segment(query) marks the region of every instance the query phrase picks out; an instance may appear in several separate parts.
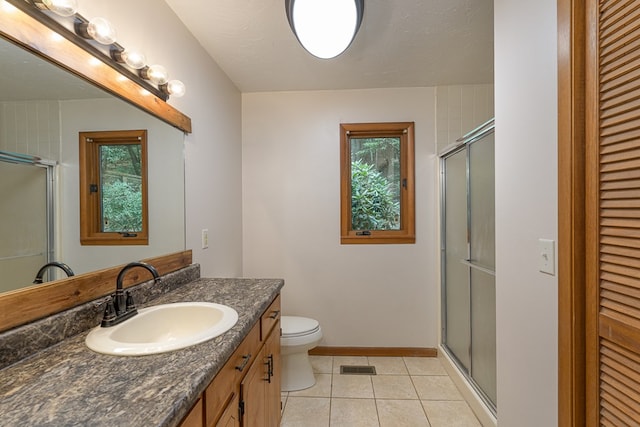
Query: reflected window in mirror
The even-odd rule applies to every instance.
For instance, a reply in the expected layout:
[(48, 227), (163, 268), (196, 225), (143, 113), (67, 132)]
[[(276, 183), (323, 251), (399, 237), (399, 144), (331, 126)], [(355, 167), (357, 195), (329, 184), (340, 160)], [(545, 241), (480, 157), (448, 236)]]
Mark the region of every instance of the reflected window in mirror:
[(80, 132), (80, 239), (82, 245), (148, 245), (147, 163), (147, 130), (128, 130), (126, 131), (110, 131)]

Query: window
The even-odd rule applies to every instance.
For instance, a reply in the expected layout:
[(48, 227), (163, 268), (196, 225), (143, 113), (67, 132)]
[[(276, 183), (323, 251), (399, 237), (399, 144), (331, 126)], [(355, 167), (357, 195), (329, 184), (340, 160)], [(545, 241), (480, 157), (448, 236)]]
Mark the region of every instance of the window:
[(415, 243), (414, 160), (414, 122), (403, 122), (399, 123), (378, 123), (340, 124), (341, 142), (341, 243), (345, 244), (390, 243)]
[(147, 130), (122, 131), (79, 132), (80, 172), (80, 239), (82, 245), (148, 245), (147, 163)]

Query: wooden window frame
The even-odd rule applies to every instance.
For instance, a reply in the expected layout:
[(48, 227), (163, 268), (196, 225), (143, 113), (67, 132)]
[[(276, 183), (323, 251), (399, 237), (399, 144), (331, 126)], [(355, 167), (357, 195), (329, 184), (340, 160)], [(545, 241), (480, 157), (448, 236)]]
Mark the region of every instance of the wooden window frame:
[[(148, 245), (149, 228), (148, 223), (148, 191), (147, 168), (147, 130), (125, 130), (121, 131), (107, 131), (79, 132), (80, 203), (80, 239), (81, 245)], [(142, 231), (130, 234), (113, 232), (102, 232), (100, 225), (100, 192), (90, 192), (90, 185), (98, 183), (99, 168), (98, 163), (98, 146), (106, 144), (112, 145), (133, 143), (141, 145), (142, 200)]]
[[(414, 122), (389, 122), (387, 123), (360, 123), (340, 124), (341, 197), (341, 244), (415, 244), (415, 204), (414, 127)], [(351, 169), (350, 138), (355, 136), (361, 138), (386, 137), (400, 137), (400, 164), (401, 182), (406, 183), (401, 186), (400, 201), (400, 230), (368, 230), (368, 235), (352, 229), (351, 220)]]

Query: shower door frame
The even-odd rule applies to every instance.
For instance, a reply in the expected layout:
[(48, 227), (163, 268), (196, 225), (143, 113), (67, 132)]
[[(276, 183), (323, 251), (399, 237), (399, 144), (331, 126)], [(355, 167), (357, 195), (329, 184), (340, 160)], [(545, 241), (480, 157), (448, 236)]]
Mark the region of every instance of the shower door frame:
[(471, 303), (471, 269), (476, 269), (485, 273), (495, 276), (495, 272), (481, 266), (477, 266), (470, 262), (471, 244), (469, 236), (471, 227), (471, 211), (469, 178), (470, 172), (470, 149), (472, 144), (495, 132), (495, 123), (493, 118), (461, 137), (453, 144), (447, 147), (439, 154), (440, 160), (440, 243), (441, 311), (441, 347), (453, 362), (461, 374), (469, 383), (493, 415), (497, 416), (497, 406), (475, 380), (472, 376), (473, 368), (472, 345), (473, 328), (471, 310), (469, 316), (469, 366), (468, 370), (455, 354), (448, 347), (445, 340), (447, 336), (446, 261), (445, 253), (446, 249), (446, 171), (445, 163), (447, 159), (463, 151), (466, 151), (466, 186), (467, 210), (466, 214), (467, 220), (467, 255), (465, 264), (469, 270), (467, 281), (469, 287), (470, 305)]

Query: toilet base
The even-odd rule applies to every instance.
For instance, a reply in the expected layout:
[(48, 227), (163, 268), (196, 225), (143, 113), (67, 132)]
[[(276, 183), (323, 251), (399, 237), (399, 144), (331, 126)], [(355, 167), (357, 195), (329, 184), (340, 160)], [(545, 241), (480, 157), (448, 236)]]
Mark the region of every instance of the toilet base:
[(282, 375), (281, 380), (281, 391), (285, 392), (305, 389), (313, 386), (316, 381), (307, 351), (290, 354), (281, 354), (281, 361), (282, 363), (281, 368)]

